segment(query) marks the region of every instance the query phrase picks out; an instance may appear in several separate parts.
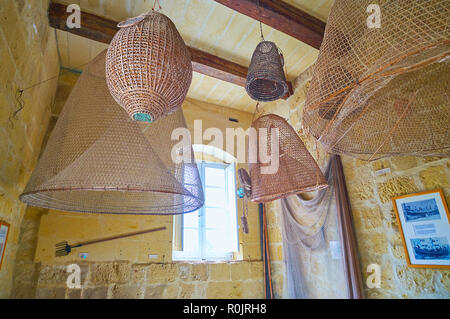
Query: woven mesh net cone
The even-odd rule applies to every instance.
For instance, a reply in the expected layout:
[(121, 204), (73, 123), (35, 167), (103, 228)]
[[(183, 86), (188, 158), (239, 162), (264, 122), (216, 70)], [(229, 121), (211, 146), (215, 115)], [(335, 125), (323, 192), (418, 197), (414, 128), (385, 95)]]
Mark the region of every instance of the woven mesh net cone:
[(449, 56), (450, 30), (449, 26), (450, 4), (449, 0), (415, 1), (397, 0), (379, 1), (381, 28), (369, 28), (367, 24), (368, 16), (371, 20), (374, 14), (365, 13), (372, 0), (343, 0), (335, 2), (328, 19), (324, 38), (304, 107), (303, 126), (306, 131), (317, 137), (329, 152), (349, 155), (365, 160), (369, 160), (392, 155), (439, 155), (448, 156), (450, 148), (450, 109), (448, 91), (450, 84), (450, 72)]
[(192, 78), (192, 67), (190, 55), (184, 42), (172, 21), (164, 15), (154, 11), (123, 22), (119, 24), (120, 28), (114, 37), (108, 49), (106, 68), (108, 86), (113, 97), (129, 114), (134, 120), (153, 122), (162, 117), (175, 111), (180, 108), (189, 88)]
[[(278, 199), (293, 194), (304, 192), (309, 192), (321, 189), (326, 188), (327, 184), (324, 176), (320, 169), (293, 128), (289, 125), (285, 119), (273, 114), (262, 116), (253, 122), (252, 126), (260, 136), (260, 129), (267, 129), (267, 138), (258, 138), (258, 143), (250, 143), (249, 154), (258, 154), (256, 163), (249, 162), (249, 167), (251, 182), (251, 200), (257, 202), (266, 202)], [(260, 147), (265, 148), (270, 155), (272, 151), (272, 129), (278, 129), (279, 147), (279, 163), (278, 170), (273, 174), (263, 174), (261, 168), (267, 165), (262, 163), (260, 156)]]
[(87, 66), (74, 87), (62, 111), (45, 149), (36, 167), (24, 192), (20, 197), (22, 201), (30, 205), (69, 211), (127, 214), (176, 214), (194, 211), (203, 205), (204, 199), (198, 171), (192, 154), (190, 163), (175, 164), (170, 155), (175, 142), (170, 139), (173, 128), (186, 127), (184, 117), (181, 109), (155, 123), (148, 124), (131, 120), (127, 114), (114, 100), (109, 93), (105, 78), (105, 62), (106, 50), (100, 54)]
[(273, 42), (267, 41), (261, 41), (257, 46), (252, 56), (250, 65), (248, 71), (246, 82), (246, 90), (251, 98), (257, 101), (274, 101), (284, 96), (288, 92), (288, 88), (283, 68), (283, 62), (277, 46)]

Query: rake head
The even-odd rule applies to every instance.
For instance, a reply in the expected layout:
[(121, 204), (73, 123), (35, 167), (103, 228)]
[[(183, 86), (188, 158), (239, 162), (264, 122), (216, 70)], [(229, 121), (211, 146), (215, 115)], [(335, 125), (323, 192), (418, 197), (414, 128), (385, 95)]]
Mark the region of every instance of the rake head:
[(68, 241), (62, 241), (64, 242), (60, 242), (55, 245), (56, 247), (56, 254), (55, 252), (56, 257), (67, 256), (71, 251), (71, 246), (66, 242)]

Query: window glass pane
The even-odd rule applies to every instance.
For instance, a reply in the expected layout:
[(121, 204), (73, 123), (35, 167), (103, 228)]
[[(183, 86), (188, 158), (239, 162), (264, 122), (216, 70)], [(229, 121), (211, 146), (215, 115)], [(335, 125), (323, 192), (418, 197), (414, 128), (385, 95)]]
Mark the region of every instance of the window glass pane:
[(190, 213), (183, 214), (183, 223), (184, 227), (195, 228), (199, 227), (199, 219), (198, 214), (199, 216), (199, 212), (198, 210)]
[(205, 192), (205, 204), (206, 206), (215, 207), (225, 207), (226, 201), (226, 193), (224, 189), (210, 188), (206, 187)]
[(183, 251), (198, 251), (199, 246), (198, 241), (198, 231), (199, 230), (195, 229), (184, 228), (183, 233)]
[(228, 210), (227, 214), (229, 225), (228, 223), (229, 228), (228, 231), (230, 235), (230, 239), (228, 249), (228, 251), (238, 251), (238, 232), (237, 234), (238, 227), (237, 223), (236, 189), (235, 185), (236, 181), (235, 176), (235, 165), (231, 164), (226, 168), (227, 176), (227, 183), (228, 187), (227, 192), (228, 200), (227, 198), (228, 204)]
[(205, 167), (205, 182), (206, 186), (212, 186), (225, 187), (225, 173), (223, 168)]
[[(197, 211), (183, 215), (183, 231), (182, 235), (183, 247), (183, 251), (177, 251), (173, 253), (175, 257), (179, 256), (181, 260), (196, 260), (200, 259), (213, 260), (227, 258), (232, 258), (230, 252), (237, 251), (237, 224), (236, 207), (235, 186), (235, 165), (221, 166), (209, 163), (197, 163), (201, 176), (205, 199), (205, 206)], [(189, 178), (189, 172), (185, 172), (185, 177), (187, 184), (191, 184)]]
[(205, 249), (206, 251), (217, 252), (223, 252), (227, 251), (227, 247), (229, 246), (228, 242), (230, 238), (230, 234), (226, 234), (228, 233), (223, 229), (206, 229), (205, 232)]
[(228, 220), (227, 219), (227, 211), (223, 209), (219, 208), (212, 208), (206, 207), (205, 210), (205, 226), (208, 228), (225, 228), (227, 224)]

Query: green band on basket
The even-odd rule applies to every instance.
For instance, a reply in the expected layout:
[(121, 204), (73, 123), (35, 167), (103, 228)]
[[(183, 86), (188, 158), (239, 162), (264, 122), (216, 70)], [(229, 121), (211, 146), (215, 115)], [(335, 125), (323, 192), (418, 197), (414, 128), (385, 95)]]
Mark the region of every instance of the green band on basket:
[(133, 115), (133, 119), (137, 121), (149, 122), (150, 123), (152, 122), (152, 118), (149, 114), (145, 113), (136, 113)]

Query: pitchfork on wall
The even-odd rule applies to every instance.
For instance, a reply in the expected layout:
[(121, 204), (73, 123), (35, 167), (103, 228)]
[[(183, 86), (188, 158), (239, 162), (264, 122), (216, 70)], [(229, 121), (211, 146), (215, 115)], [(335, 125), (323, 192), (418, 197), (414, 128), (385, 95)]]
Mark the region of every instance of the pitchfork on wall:
[(56, 257), (66, 256), (69, 255), (73, 248), (94, 244), (102, 242), (114, 240), (122, 238), (134, 236), (163, 230), (167, 228), (164, 226), (162, 227), (156, 228), (135, 232), (124, 234), (109, 237), (100, 239), (96, 239), (88, 241), (82, 242), (76, 244), (70, 245), (65, 241), (56, 244)]

